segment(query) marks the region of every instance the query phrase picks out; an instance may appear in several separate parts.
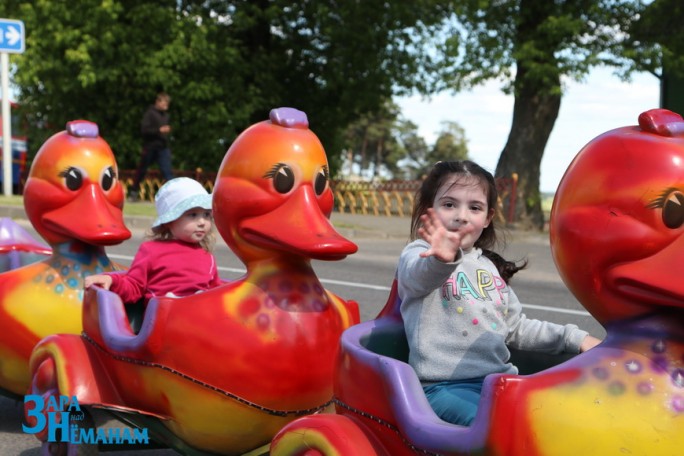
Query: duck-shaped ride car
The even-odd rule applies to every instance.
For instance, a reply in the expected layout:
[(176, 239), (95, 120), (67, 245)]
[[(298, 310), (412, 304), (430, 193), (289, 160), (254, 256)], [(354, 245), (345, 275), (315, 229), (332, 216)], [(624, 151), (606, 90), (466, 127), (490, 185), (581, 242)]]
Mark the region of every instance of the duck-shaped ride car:
[(593, 349), (527, 375), (490, 375), (485, 379), (477, 415), (470, 427), (452, 425), (439, 419), (428, 404), (416, 374), (406, 362), (408, 350), (396, 294), (391, 294), (385, 308), (376, 319), (356, 325), (343, 333), (334, 386), (337, 415), (325, 414), (307, 416), (291, 422), (274, 437), (271, 456), (312, 454), (356, 456), (367, 455), (397, 456), (402, 455), (576, 456), (581, 455), (620, 456), (678, 455), (684, 447), (684, 288), (680, 264), (684, 254), (684, 119), (671, 111), (656, 109), (640, 114), (637, 125), (608, 131), (591, 141), (580, 151), (564, 175), (554, 199), (550, 227), (552, 254), (563, 280), (576, 297), (607, 330), (607, 338)]
[(554, 260), (565, 283), (587, 310), (606, 328), (607, 337), (601, 345), (546, 373), (514, 381), (501, 397), (505, 398), (494, 416), (498, 423), (516, 422), (499, 440), (517, 448), (515, 455), (574, 455), (578, 454), (623, 455), (680, 454), (684, 445), (684, 284), (680, 277), (684, 249), (684, 121), (680, 115), (667, 110), (655, 109), (640, 114), (637, 126), (620, 128), (600, 135), (584, 147), (569, 166), (556, 193), (550, 221), (551, 246)]
[(151, 299), (138, 335), (131, 331), (120, 299), (113, 293), (94, 287), (85, 291), (83, 335), (54, 335), (43, 340), (34, 350), (31, 362), (33, 380), (31, 394), (76, 397), (79, 404), (107, 409), (138, 426), (148, 428), (155, 439), (185, 454), (242, 454), (269, 443), (274, 434), (292, 419), (324, 409), (331, 403), (334, 362), (341, 332), (359, 321), (358, 304), (344, 300), (323, 288), (311, 265), (311, 259), (340, 260), (357, 250), (356, 245), (339, 235), (328, 220), (334, 205), (326, 156), (320, 141), (309, 128), (305, 113), (291, 108), (272, 109), (269, 120), (255, 124), (240, 134), (227, 152), (219, 170), (213, 196), (213, 216), (219, 233), (244, 263), (248, 272), (241, 278), (209, 291), (188, 297)]
[(114, 155), (106, 141), (100, 137), (97, 124), (80, 120), (67, 123), (66, 130), (53, 135), (42, 146), (33, 161), (25, 187), (23, 196), (25, 211), (34, 228), (51, 247), (51, 255), (38, 262), (0, 273), (0, 389), (10, 395), (23, 395), (30, 385), (29, 360), (32, 349), (43, 337), (56, 333), (80, 334), (82, 327), (81, 317), (84, 277), (90, 274), (113, 270), (114, 266), (105, 253), (105, 246), (117, 244), (129, 238), (131, 234), (125, 226), (122, 213), (123, 201), (122, 187), (117, 177), (118, 170)]

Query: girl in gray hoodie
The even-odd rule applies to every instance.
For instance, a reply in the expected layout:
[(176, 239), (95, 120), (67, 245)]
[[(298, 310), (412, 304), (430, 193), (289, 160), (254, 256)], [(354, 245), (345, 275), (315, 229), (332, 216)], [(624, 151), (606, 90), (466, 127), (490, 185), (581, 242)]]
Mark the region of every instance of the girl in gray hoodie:
[(507, 283), (514, 273), (526, 266), (505, 260), (491, 250), (497, 242), (494, 224), (498, 197), (494, 176), (475, 163), (467, 160), (436, 163), (422, 184), (415, 199), (411, 228), (412, 242), (405, 247), (399, 259), (398, 286), (402, 314), (410, 350), (409, 361), (421, 381), (429, 402), (439, 417), (454, 424), (470, 425), (476, 414), (484, 376), (495, 373), (517, 373), (517, 368), (509, 362), (510, 354), (508, 347), (552, 353), (585, 351), (601, 342), (573, 325), (561, 325), (527, 318), (522, 312), (521, 303)]

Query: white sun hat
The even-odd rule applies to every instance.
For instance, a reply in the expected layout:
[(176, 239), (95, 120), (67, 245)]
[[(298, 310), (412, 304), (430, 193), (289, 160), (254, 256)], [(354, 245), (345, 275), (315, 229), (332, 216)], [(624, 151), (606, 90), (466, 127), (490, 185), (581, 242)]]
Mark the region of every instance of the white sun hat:
[(193, 179), (185, 177), (173, 178), (167, 182), (160, 188), (155, 196), (155, 205), (158, 216), (151, 227), (156, 227), (162, 224), (171, 222), (179, 218), (183, 213), (192, 208), (199, 207), (208, 210), (212, 210), (212, 197), (200, 183)]

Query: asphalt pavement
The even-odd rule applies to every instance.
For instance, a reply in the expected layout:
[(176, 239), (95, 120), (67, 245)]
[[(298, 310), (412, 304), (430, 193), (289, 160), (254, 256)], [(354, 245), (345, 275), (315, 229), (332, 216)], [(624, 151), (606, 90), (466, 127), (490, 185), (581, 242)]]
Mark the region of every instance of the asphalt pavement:
[[(330, 220), (341, 235), (352, 239), (359, 238), (366, 239), (370, 238), (404, 240), (409, 241), (411, 217), (390, 216), (369, 214), (359, 214), (343, 213), (335, 211), (331, 215)], [(145, 230), (151, 225), (153, 218), (144, 216), (125, 216), (125, 223), (130, 230)], [(0, 217), (8, 217), (16, 221), (27, 219), (23, 206), (0, 205)], [(542, 232), (514, 231), (507, 232), (515, 238), (526, 238), (530, 236), (537, 238), (548, 238), (548, 234)]]
[[(562, 285), (562, 281), (557, 272), (551, 256), (548, 232), (523, 230), (504, 228), (499, 231), (498, 236), (500, 240), (504, 241), (500, 246), (500, 252), (506, 259), (518, 261), (526, 258), (531, 261), (524, 274), (530, 280), (543, 280)], [(366, 244), (372, 240), (395, 241), (401, 245), (409, 241), (411, 217), (388, 216), (369, 214), (359, 214), (343, 213), (335, 211), (331, 215), (330, 220), (339, 233), (350, 240), (360, 242), (364, 240)], [(0, 217), (8, 217), (25, 226), (31, 226), (22, 206), (0, 205)], [(125, 216), (125, 223), (130, 230), (141, 234), (151, 226), (153, 218), (148, 216)]]
[[(333, 212), (330, 219), (338, 231), (345, 237), (354, 238), (408, 239), (410, 227), (410, 217), (392, 217), (368, 214), (356, 214)], [(0, 217), (8, 217), (16, 221), (27, 219), (23, 206), (0, 205)], [(144, 216), (125, 216), (125, 221), (128, 228), (134, 230), (138, 229), (145, 230), (151, 225), (153, 218)]]

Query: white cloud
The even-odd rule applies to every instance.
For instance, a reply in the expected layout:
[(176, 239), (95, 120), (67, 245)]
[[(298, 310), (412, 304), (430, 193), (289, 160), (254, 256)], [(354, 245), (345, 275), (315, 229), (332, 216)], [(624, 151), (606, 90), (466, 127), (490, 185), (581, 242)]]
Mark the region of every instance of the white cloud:
[[(546, 148), (541, 165), (541, 191), (554, 192), (570, 162), (583, 146), (597, 136), (609, 130), (637, 123), (640, 112), (659, 107), (659, 80), (650, 74), (637, 74), (630, 83), (621, 82), (609, 69), (598, 68), (593, 71), (584, 83), (568, 82), (558, 118)], [(397, 102), (402, 110), (404, 117), (418, 125), (420, 133), (429, 144), (433, 143), (443, 121), (455, 121), (464, 128), (471, 158), (493, 172), (510, 131), (514, 97), (503, 94), (498, 83), (491, 82), (471, 91), (452, 95), (441, 93), (427, 101), (417, 96), (397, 98)]]

